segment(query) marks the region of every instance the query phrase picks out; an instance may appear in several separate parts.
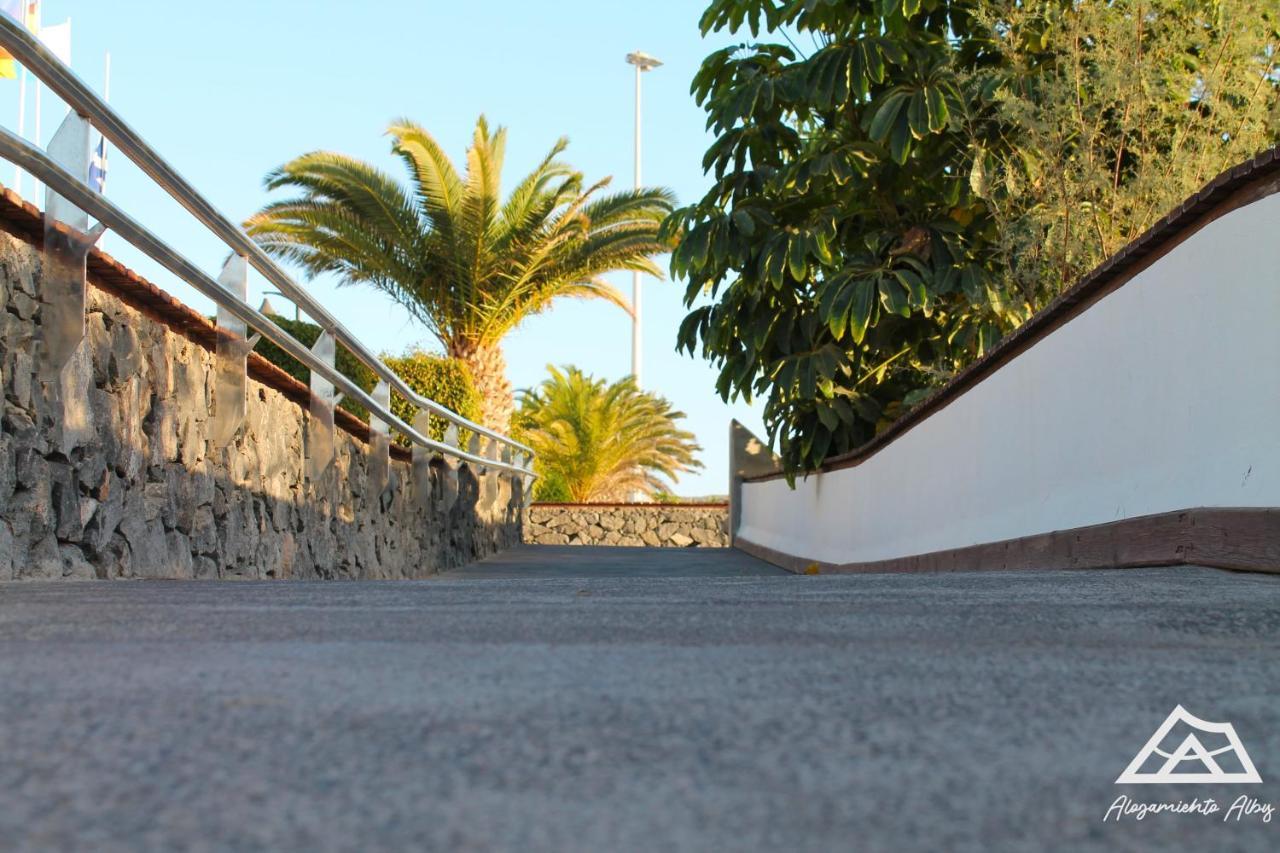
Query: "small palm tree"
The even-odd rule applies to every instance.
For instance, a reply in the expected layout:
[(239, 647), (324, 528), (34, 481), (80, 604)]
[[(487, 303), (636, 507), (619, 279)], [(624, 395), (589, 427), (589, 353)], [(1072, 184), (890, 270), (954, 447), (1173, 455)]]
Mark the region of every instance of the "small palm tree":
[(631, 376), (610, 385), (571, 366), (561, 370), (549, 365), (550, 377), (537, 389), (523, 391), (514, 422), (519, 435), (536, 451), (536, 463), (545, 481), (563, 490), (566, 499), (579, 502), (625, 500), (638, 492), (650, 496), (668, 490), (679, 474), (703, 467), (694, 455), (701, 450), (692, 433), (679, 429), (675, 423), (686, 416), (662, 397), (639, 390)]
[(466, 155), (466, 175), (460, 175), (432, 136), (418, 125), (403, 119), (389, 126), (393, 149), (410, 173), (407, 186), (365, 162), (332, 152), (313, 152), (296, 158), (265, 177), (267, 189), (296, 189), (298, 196), (269, 204), (246, 222), (247, 231), (270, 253), (299, 264), (309, 277), (333, 272), (343, 285), (364, 284), (388, 294), (440, 340), (449, 355), (467, 363), (482, 399), (481, 420), (488, 427), (507, 430), (514, 403), (499, 342), (526, 317), (543, 311), (559, 296), (603, 298), (630, 312), (628, 301), (603, 279), (609, 272), (635, 270), (662, 277), (652, 258), (670, 248), (659, 236), (659, 225), (674, 206), (671, 192), (657, 188), (601, 194), (609, 178), (585, 187), (583, 175), (557, 159), (568, 144), (563, 137), (503, 201), (499, 189), (507, 131), (499, 126), (493, 133), (481, 115)]

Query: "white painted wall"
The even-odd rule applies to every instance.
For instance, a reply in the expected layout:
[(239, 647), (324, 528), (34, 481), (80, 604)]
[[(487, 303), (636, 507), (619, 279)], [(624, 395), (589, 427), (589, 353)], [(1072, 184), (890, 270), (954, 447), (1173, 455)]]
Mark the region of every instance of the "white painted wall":
[(1217, 219), (1130, 281), (857, 466), (799, 480), (793, 492), (782, 479), (743, 485), (740, 538), (790, 555), (836, 563), (891, 559), (1163, 512), (1200, 507), (1280, 507), (1280, 195), (1274, 195)]

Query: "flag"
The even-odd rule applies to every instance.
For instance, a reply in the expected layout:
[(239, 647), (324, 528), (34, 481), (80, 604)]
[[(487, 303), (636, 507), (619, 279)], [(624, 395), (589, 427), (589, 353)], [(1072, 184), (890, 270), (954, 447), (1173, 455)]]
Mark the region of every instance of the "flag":
[(105, 138), (101, 138), (91, 157), (89, 168), (88, 179), (89, 186), (101, 194), (104, 190), (107, 171), (107, 157), (105, 145)]
[(41, 27), (38, 32), (38, 37), (53, 54), (65, 65), (71, 66), (71, 22), (69, 18), (65, 23)]
[[(38, 19), (38, 0), (0, 0), (0, 12), (19, 22), (23, 23), (31, 32), (37, 32), (39, 28)], [(0, 48), (0, 78), (14, 79), (17, 75), (15, 59), (6, 51)]]

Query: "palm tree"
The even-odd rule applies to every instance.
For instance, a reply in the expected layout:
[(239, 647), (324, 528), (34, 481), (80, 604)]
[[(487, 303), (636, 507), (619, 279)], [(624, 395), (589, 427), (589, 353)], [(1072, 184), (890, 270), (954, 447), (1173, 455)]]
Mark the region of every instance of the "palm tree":
[(694, 455), (701, 450), (692, 433), (679, 429), (675, 422), (685, 417), (660, 396), (639, 390), (631, 376), (610, 385), (571, 366), (561, 370), (549, 365), (550, 377), (537, 389), (523, 391), (515, 420), (518, 435), (534, 449), (540, 473), (547, 484), (563, 490), (565, 498), (576, 502), (626, 500), (637, 492), (652, 495), (666, 490), (679, 474), (703, 467)]
[(659, 225), (673, 207), (673, 195), (665, 189), (650, 188), (603, 194), (608, 178), (586, 187), (583, 175), (557, 159), (568, 144), (563, 137), (503, 201), (499, 189), (507, 131), (499, 126), (493, 133), (481, 115), (466, 155), (466, 173), (461, 176), (432, 136), (417, 124), (401, 119), (388, 128), (393, 150), (408, 168), (408, 186), (365, 162), (332, 152), (306, 153), (270, 173), (264, 181), (269, 190), (286, 188), (300, 193), (295, 197), (270, 203), (246, 222), (247, 231), (272, 255), (298, 263), (309, 278), (325, 273), (337, 274), (340, 285), (366, 284), (390, 296), (439, 339), (449, 355), (467, 363), (482, 399), (481, 420), (488, 427), (507, 430), (512, 410), (512, 395), (500, 346), (502, 338), (528, 316), (543, 311), (559, 296), (603, 298), (630, 312), (627, 300), (603, 279), (609, 272), (635, 270), (662, 277), (652, 258), (670, 248), (659, 236)]

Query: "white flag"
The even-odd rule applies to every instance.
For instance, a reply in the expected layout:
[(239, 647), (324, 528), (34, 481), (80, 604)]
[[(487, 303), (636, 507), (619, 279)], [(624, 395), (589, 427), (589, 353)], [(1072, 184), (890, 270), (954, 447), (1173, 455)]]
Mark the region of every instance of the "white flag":
[(42, 27), (38, 34), (39, 38), (55, 55), (64, 65), (71, 66), (71, 22), (69, 18), (65, 23)]

